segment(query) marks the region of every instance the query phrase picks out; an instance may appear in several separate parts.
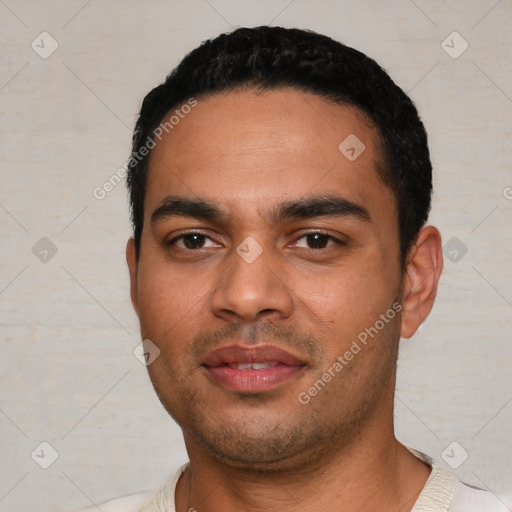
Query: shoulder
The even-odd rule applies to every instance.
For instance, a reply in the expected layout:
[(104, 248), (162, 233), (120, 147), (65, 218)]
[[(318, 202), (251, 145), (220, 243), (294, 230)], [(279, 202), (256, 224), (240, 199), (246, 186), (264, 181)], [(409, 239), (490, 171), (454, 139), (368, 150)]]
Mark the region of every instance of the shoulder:
[(449, 512), (509, 512), (510, 510), (507, 505), (510, 500), (510, 496), (500, 496), (488, 491), (474, 487), (464, 483), (459, 482), (455, 490)]
[(149, 493), (142, 493), (128, 496), (113, 500), (103, 504), (78, 511), (80, 512), (98, 512), (99, 508), (102, 512), (137, 512), (151, 497), (152, 493), (148, 492)]
[(187, 463), (180, 467), (158, 492), (149, 492), (132, 495), (113, 500), (105, 503), (84, 509), (77, 512), (98, 512), (99, 509), (102, 512), (157, 512), (161, 511), (170, 512), (175, 512), (174, 503), (174, 499), (176, 484), (179, 478), (189, 465), (188, 461)]
[(512, 495), (497, 495), (492, 492), (481, 489), (459, 481), (455, 476), (444, 469), (433, 459), (422, 453), (409, 448), (410, 452), (432, 468), (431, 473), (411, 512), (441, 511), (446, 512), (511, 512), (509, 505)]

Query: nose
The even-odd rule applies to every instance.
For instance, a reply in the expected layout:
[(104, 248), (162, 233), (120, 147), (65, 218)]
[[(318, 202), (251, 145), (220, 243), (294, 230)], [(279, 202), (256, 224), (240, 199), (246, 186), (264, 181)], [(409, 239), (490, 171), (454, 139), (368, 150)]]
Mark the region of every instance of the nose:
[(236, 252), (234, 251), (219, 270), (219, 279), (211, 295), (211, 307), (214, 315), (229, 321), (238, 321), (243, 320), (249, 322), (266, 319), (273, 320), (287, 318), (292, 314), (293, 304), (293, 294), (286, 283), (284, 272), (279, 268), (278, 257), (272, 255), (270, 249), (264, 249), (258, 244), (241, 245)]

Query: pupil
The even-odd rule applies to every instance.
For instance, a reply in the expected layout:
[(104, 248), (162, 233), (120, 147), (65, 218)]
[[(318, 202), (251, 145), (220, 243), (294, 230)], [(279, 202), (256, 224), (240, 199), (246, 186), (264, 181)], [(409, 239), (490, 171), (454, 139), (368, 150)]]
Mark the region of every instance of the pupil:
[(313, 248), (322, 248), (326, 247), (328, 237), (325, 235), (319, 234), (318, 233), (314, 234), (308, 235), (308, 241), (309, 245)]
[(189, 249), (193, 249), (202, 247), (204, 244), (204, 236), (199, 234), (189, 234), (191, 235), (186, 235), (183, 240), (184, 241), (184, 245)]

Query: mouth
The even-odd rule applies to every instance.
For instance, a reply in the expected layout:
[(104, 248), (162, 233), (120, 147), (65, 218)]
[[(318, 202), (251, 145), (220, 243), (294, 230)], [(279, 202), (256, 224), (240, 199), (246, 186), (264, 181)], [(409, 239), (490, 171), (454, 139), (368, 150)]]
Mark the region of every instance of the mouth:
[(254, 394), (272, 390), (298, 376), (307, 366), (306, 361), (278, 347), (270, 345), (261, 345), (248, 347), (243, 345), (232, 345), (215, 350), (208, 354), (202, 365), (210, 379), (216, 384), (226, 389), (236, 392)]

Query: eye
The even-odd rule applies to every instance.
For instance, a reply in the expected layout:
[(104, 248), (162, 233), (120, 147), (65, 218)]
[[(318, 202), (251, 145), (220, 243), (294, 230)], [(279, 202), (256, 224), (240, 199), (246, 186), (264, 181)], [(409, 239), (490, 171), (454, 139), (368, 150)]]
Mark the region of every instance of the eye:
[(194, 250), (207, 248), (214, 247), (220, 247), (212, 239), (205, 235), (201, 233), (193, 232), (189, 232), (191, 233), (186, 233), (172, 239), (169, 244), (185, 250)]
[(316, 232), (311, 232), (313, 233), (308, 233), (298, 238), (294, 245), (297, 247), (301, 247), (309, 249), (324, 249), (331, 246), (335, 244), (343, 245), (343, 242), (331, 236), (324, 233)]

